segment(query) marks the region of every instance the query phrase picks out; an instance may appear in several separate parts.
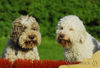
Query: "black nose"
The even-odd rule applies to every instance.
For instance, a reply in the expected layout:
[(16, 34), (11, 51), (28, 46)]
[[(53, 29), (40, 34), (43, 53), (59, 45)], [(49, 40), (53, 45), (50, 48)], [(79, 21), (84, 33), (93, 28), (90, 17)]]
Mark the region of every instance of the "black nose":
[(60, 38), (64, 38), (65, 35), (64, 34), (60, 34), (59, 36)]
[(30, 34), (29, 39), (34, 39), (34, 37), (35, 36), (31, 35)]

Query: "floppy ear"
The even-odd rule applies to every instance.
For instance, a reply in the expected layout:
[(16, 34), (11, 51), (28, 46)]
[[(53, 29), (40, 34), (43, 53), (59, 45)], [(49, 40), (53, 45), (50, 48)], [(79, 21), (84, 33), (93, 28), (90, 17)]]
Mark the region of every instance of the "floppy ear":
[(22, 33), (23, 32), (23, 28), (21, 24), (17, 22), (14, 22), (12, 28), (10, 35), (10, 37), (15, 43), (19, 40), (18, 39)]
[(41, 38), (42, 40), (41, 35), (41, 33), (39, 33), (40, 35), (39, 34), (38, 45), (42, 44), (41, 43)]
[(84, 43), (84, 42), (86, 38), (86, 34), (87, 36), (86, 31), (83, 31), (80, 38), (80, 43)]

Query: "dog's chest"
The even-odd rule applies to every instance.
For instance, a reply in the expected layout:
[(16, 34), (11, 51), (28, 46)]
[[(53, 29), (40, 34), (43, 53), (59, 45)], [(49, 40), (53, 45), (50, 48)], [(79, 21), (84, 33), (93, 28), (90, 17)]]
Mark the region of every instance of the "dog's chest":
[(28, 51), (24, 51), (18, 50), (19, 51), (15, 51), (15, 56), (18, 58), (24, 59), (22, 58), (27, 59), (35, 59), (36, 58), (35, 54), (36, 56), (36, 52), (33, 50)]
[(66, 49), (65, 47), (64, 52), (66, 59), (73, 61), (76, 60), (77, 61), (81, 61), (85, 58), (91, 58), (93, 54), (92, 49), (93, 48), (89, 47), (83, 45), (80, 45), (76, 46), (72, 48)]

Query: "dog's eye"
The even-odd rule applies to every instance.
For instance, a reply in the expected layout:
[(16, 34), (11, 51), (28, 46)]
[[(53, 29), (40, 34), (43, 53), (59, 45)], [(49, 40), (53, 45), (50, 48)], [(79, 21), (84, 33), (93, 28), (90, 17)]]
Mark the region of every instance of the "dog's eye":
[(60, 27), (60, 30), (63, 30), (63, 27)]
[(27, 27), (24, 27), (25, 30)]
[(38, 30), (36, 28), (32, 28), (32, 30)]
[(74, 29), (73, 28), (69, 28), (70, 31), (74, 31)]

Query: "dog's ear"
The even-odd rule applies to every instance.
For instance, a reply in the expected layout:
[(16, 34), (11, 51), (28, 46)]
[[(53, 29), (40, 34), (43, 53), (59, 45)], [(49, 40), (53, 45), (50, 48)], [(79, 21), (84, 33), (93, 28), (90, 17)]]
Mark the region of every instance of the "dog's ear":
[(16, 43), (18, 40), (24, 29), (22, 25), (18, 22), (14, 22), (12, 28), (10, 35), (10, 38)]
[(38, 45), (42, 44), (41, 43), (41, 38), (42, 40), (41, 35), (42, 34), (38, 33), (40, 34), (38, 40)]
[(84, 43), (85, 39), (86, 39), (86, 35), (87, 35), (86, 31), (83, 31), (80, 38), (80, 43)]

